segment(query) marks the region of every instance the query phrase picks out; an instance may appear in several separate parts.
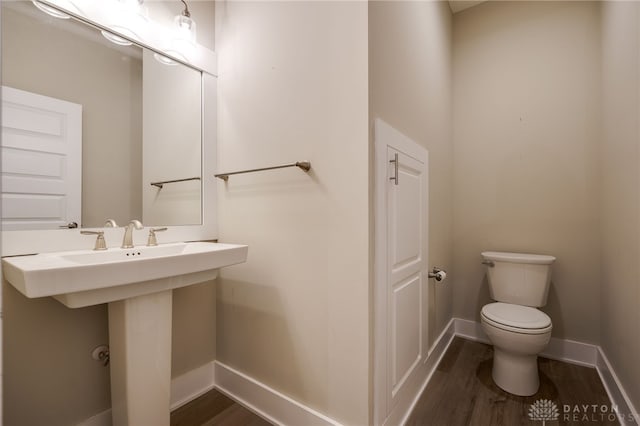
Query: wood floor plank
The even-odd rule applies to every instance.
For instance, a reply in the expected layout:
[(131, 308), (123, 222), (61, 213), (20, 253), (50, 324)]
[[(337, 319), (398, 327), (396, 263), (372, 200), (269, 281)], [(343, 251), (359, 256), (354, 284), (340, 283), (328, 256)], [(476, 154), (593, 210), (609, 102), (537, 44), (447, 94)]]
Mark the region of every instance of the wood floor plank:
[(217, 391), (213, 390), (208, 392), (185, 405), (175, 410), (171, 414), (171, 426), (200, 426), (235, 403), (234, 401)]
[(272, 424), (218, 391), (214, 389), (197, 398), (172, 412), (170, 423), (171, 426), (268, 426)]
[(216, 416), (209, 422), (202, 426), (240, 426), (238, 425), (247, 426), (271, 426), (271, 424), (262, 418), (256, 415), (238, 404), (234, 404)]
[[(594, 410), (594, 405), (611, 407), (611, 403), (595, 369), (542, 358), (539, 359), (539, 364), (541, 383), (538, 393), (529, 397), (522, 397), (509, 394), (495, 385), (491, 376), (492, 366), (493, 348), (489, 345), (471, 341), (456, 337), (452, 342), (433, 376), (408, 419), (407, 426), (433, 425), (438, 426), (529, 426), (536, 423), (529, 418), (529, 410), (532, 404), (541, 399), (547, 399), (555, 403), (559, 411), (559, 418), (555, 421), (546, 421), (546, 425), (617, 425), (618, 421), (614, 421), (599, 408)], [(565, 413), (565, 405), (571, 410), (578, 409), (578, 413)]]

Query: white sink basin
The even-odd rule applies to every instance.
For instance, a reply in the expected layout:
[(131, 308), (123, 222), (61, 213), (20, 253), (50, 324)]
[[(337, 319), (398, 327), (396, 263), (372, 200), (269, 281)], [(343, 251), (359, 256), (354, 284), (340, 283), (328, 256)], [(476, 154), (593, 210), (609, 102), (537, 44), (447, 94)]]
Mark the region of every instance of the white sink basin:
[(218, 268), (246, 261), (248, 246), (242, 245), (198, 242), (165, 244), (153, 247), (142, 246), (131, 249), (111, 248), (105, 251), (84, 250), (11, 257), (2, 259), (4, 276), (14, 287), (29, 298), (52, 296), (68, 307), (75, 308), (110, 302), (181, 287), (209, 280), (216, 277)]
[(219, 268), (246, 261), (248, 247), (243, 245), (195, 242), (165, 244), (153, 247), (138, 247), (131, 249), (112, 248), (105, 251), (85, 250), (12, 257), (2, 259), (4, 276), (13, 286), (29, 298), (52, 296), (68, 307), (73, 308), (108, 303), (112, 420), (113, 426), (140, 425), (169, 426), (170, 422), (172, 289), (203, 282), (215, 278)]

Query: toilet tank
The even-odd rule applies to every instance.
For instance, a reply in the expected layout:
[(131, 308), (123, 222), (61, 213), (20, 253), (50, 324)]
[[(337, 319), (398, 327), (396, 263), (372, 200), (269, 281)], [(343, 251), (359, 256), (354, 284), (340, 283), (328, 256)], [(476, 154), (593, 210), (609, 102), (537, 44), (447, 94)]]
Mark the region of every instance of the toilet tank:
[(534, 307), (541, 307), (546, 305), (551, 275), (551, 265), (555, 260), (554, 256), (504, 252), (489, 252), (482, 252), (483, 264), (487, 265), (487, 274), (490, 292), (493, 299), (499, 302), (509, 303)]

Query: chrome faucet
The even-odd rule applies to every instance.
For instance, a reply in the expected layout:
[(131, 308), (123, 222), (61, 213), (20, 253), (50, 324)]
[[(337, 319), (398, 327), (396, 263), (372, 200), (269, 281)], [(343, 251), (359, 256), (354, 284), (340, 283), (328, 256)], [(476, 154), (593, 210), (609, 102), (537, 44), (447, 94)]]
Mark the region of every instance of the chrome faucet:
[(125, 227), (125, 231), (123, 241), (121, 248), (134, 248), (133, 239), (133, 232), (134, 228), (138, 230), (143, 229), (143, 224), (139, 221), (134, 219)]

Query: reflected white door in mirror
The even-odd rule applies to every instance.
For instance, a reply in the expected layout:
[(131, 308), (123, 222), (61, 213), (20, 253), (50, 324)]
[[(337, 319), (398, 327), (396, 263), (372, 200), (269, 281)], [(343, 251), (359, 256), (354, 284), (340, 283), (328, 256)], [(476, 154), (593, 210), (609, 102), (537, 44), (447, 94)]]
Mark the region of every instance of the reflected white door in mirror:
[(55, 229), (74, 222), (81, 223), (82, 145), (82, 105), (9, 87), (2, 86), (2, 144), (1, 148), (2, 166), (2, 217), (4, 230), (44, 229)]

